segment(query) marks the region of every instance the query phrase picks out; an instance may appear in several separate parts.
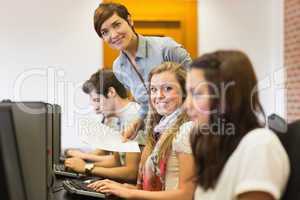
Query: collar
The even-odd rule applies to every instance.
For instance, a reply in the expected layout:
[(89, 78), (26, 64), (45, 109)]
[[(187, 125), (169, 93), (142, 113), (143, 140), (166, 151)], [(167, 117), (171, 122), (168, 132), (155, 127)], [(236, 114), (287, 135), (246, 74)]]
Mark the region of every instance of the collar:
[(158, 124), (154, 127), (154, 132), (158, 133), (162, 133), (163, 132), (174, 124), (178, 117), (182, 112), (182, 110), (183, 109), (179, 108), (174, 111), (174, 112), (167, 116), (162, 118), (161, 119)]
[(145, 37), (141, 35), (137, 35), (138, 41), (138, 46), (136, 56), (138, 58), (144, 58), (148, 57), (148, 48), (147, 41)]
[[(136, 58), (147, 58), (148, 56), (148, 43), (145, 37), (141, 35), (138, 34), (137, 36), (138, 42), (138, 46), (136, 54)], [(128, 59), (126, 54), (122, 50), (121, 55), (121, 66), (125, 65), (125, 63), (126, 63)]]
[[(117, 111), (117, 114), (118, 118), (124, 118), (124, 112), (125, 114), (130, 107), (133, 102), (128, 102), (125, 106)], [(126, 115), (125, 117), (127, 117)]]

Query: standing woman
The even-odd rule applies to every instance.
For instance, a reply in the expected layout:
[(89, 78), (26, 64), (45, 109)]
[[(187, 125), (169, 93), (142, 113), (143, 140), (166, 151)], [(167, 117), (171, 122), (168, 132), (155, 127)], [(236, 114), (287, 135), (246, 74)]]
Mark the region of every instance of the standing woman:
[(204, 55), (193, 62), (187, 76), (187, 93), (186, 106), (189, 117), (194, 121), (195, 125), (194, 129), (191, 134), (191, 145), (196, 163), (198, 180), (198, 186), (195, 192), (195, 200), (271, 200), (280, 199), (286, 185), (289, 174), (290, 166), (287, 154), (275, 133), (268, 129), (264, 128), (260, 119), (265, 116), (258, 98), (257, 87), (257, 81), (252, 64), (248, 58), (244, 53), (237, 51), (217, 51), (217, 52)]
[(169, 37), (145, 37), (136, 33), (133, 22), (127, 8), (123, 5), (115, 3), (100, 3), (99, 7), (95, 10), (94, 17), (94, 27), (99, 37), (113, 49), (119, 50), (120, 54), (113, 64), (113, 70), (117, 78), (126, 88), (130, 90), (136, 101), (141, 105), (141, 109), (139, 111), (139, 117), (132, 122), (125, 130), (123, 133), (124, 139), (133, 139), (136, 135), (137, 132), (141, 127), (148, 111), (148, 84), (144, 81), (148, 80), (148, 76), (151, 70), (156, 66), (166, 61), (171, 61), (176, 62), (186, 67), (191, 63), (191, 59), (187, 51), (179, 44)]

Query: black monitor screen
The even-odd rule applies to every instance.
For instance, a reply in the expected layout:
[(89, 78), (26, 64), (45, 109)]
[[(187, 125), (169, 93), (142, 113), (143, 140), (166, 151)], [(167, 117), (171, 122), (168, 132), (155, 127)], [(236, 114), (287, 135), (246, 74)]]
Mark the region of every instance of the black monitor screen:
[(5, 107), (0, 107), (0, 178), (1, 176), (0, 183), (0, 188), (1, 196), (8, 200), (26, 200), (26, 196), (24, 184), (23, 180), (23, 176), (16, 139), (14, 124), (13, 120), (12, 113), (10, 106)]

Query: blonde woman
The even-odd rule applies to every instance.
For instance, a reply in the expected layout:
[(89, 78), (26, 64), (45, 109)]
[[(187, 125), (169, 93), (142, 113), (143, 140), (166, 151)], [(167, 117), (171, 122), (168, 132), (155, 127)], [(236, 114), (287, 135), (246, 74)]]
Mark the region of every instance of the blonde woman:
[(151, 71), (149, 75), (150, 91), (150, 110), (148, 114), (146, 131), (148, 135), (146, 146), (143, 152), (140, 166), (138, 182), (136, 186), (125, 184), (120, 184), (109, 180), (99, 181), (91, 184), (88, 186), (100, 192), (109, 193), (128, 199), (147, 199), (151, 200), (162, 199), (183, 200), (181, 199), (190, 200), (193, 198), (193, 193), (195, 186), (193, 181), (194, 171), (194, 162), (191, 153), (191, 148), (189, 144), (189, 131), (192, 123), (186, 123), (187, 117), (181, 108), (185, 97), (185, 88), (186, 71), (180, 65), (170, 62), (166, 62)]

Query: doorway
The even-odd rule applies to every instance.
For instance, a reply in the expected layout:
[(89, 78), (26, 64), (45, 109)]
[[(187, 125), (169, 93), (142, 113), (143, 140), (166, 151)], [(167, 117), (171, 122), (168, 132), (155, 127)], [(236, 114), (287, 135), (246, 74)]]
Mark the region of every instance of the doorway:
[[(134, 22), (134, 25), (137, 33), (147, 36), (166, 36), (171, 37), (179, 43), (183, 45), (185, 49), (189, 52), (192, 58), (196, 58), (198, 54), (197, 49), (197, 35), (197, 0), (125, 0), (115, 0), (114, 2), (120, 3), (125, 5), (128, 9)], [(104, 63), (104, 68), (111, 68), (114, 60), (118, 56), (119, 52), (111, 49), (108, 45), (103, 42), (103, 49), (104, 47), (103, 55)], [(111, 1), (104, 0), (104, 2), (109, 2)]]

